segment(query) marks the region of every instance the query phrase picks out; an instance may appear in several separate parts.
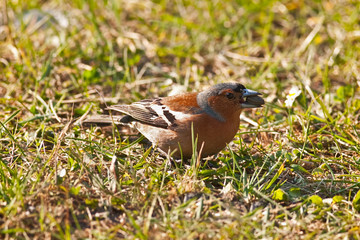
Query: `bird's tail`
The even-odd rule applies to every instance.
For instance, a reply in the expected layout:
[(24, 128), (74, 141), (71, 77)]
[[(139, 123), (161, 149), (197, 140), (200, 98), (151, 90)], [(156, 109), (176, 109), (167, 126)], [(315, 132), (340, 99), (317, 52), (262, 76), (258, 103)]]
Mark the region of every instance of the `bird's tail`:
[(125, 117), (124, 116), (116, 115), (93, 115), (84, 120), (82, 123), (86, 125), (109, 125), (116, 124), (114, 125), (124, 124), (123, 120), (121, 119)]

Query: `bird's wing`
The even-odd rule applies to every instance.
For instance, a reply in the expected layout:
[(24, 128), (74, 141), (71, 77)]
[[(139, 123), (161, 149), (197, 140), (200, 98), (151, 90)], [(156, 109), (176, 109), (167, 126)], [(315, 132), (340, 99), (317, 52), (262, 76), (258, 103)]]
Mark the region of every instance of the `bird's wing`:
[(152, 125), (158, 127), (164, 128), (168, 128), (171, 124), (164, 120), (162, 114), (160, 114), (156, 111), (160, 107), (161, 109), (162, 105), (161, 102), (161, 98), (151, 100), (144, 100), (127, 105), (114, 105), (107, 108), (107, 110), (111, 110), (120, 112), (125, 114), (131, 117), (130, 121), (138, 121), (142, 123)]
[(114, 105), (107, 108), (107, 110), (117, 111), (125, 114), (131, 117), (130, 121), (131, 120), (136, 121), (158, 127), (165, 128), (171, 128), (176, 126), (178, 120), (182, 120), (193, 116), (193, 114), (180, 111), (171, 110), (167, 105), (163, 104), (163, 99), (161, 98), (151, 100), (144, 100), (127, 105)]

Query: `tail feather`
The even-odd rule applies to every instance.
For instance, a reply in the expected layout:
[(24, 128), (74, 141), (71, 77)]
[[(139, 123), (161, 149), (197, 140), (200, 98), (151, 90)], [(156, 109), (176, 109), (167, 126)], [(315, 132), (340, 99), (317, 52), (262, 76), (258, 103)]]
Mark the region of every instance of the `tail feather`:
[(117, 125), (127, 123), (128, 120), (124, 122), (122, 119), (127, 117), (126, 116), (112, 115), (114, 116), (106, 115), (93, 115), (95, 116), (91, 116), (83, 121), (83, 124), (88, 124), (105, 125), (109, 125), (113, 124)]

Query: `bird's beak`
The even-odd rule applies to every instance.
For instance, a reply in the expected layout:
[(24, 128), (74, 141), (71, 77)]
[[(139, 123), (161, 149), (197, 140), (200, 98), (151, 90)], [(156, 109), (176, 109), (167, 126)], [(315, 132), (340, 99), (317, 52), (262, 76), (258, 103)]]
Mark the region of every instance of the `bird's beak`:
[(248, 89), (244, 89), (243, 98), (245, 101), (241, 103), (241, 107), (244, 108), (255, 108), (262, 107), (263, 103), (264, 105), (265, 103), (264, 99), (260, 97), (261, 93)]

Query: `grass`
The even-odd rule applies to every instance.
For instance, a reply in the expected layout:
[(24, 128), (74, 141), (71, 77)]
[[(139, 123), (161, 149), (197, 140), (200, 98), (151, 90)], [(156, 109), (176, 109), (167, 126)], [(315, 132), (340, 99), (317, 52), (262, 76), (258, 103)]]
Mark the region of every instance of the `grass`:
[[(360, 36), (359, 32), (360, 2), (347, 0), (309, 1), (211, 1), (205, 0), (195, 1), (83, 1), (34, 1), (1, 1), (0, 65), (0, 238), (8, 239), (221, 239), (360, 239), (360, 94)], [(100, 113), (105, 104), (125, 103), (184, 91), (201, 90), (217, 82), (239, 81), (249, 88), (262, 92), (266, 102), (266, 107), (243, 113), (239, 132), (232, 143), (217, 155), (206, 159), (175, 162), (163, 157), (144, 144), (141, 136), (126, 128), (86, 128), (78, 121), (91, 114)]]

